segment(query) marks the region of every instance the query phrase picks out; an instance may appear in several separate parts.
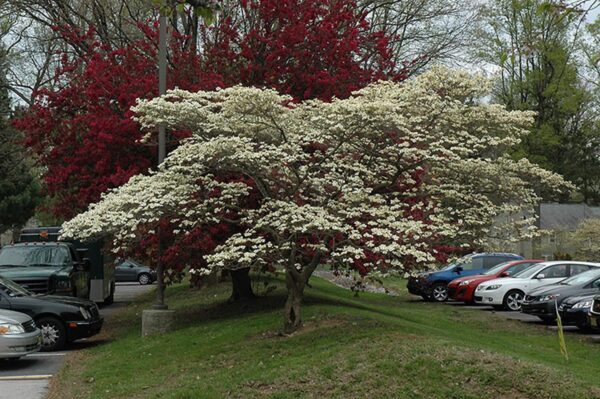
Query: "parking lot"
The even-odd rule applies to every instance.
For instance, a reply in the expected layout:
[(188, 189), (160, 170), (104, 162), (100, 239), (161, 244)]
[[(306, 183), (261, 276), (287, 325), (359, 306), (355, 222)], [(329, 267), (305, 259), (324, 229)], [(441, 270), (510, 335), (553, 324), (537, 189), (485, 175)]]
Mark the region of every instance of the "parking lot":
[[(503, 318), (510, 320), (517, 320), (529, 324), (544, 326), (549, 330), (557, 331), (558, 327), (555, 324), (551, 325), (547, 325), (536, 316), (535, 316), (521, 312), (509, 311), (501, 311), (495, 310), (490, 306), (474, 306), (466, 305), (461, 302), (456, 302), (450, 301), (445, 303), (450, 306), (456, 306), (465, 309), (473, 309), (485, 312), (493, 313)], [(575, 334), (594, 342), (600, 342), (600, 334), (594, 334), (582, 331), (575, 326), (567, 325), (563, 327), (563, 332), (568, 333)]]
[[(51, 377), (60, 370), (65, 360), (65, 356), (71, 351), (75, 351), (98, 344), (96, 339), (76, 341), (66, 351), (52, 352), (41, 352), (33, 354), (16, 361), (0, 360), (0, 399), (35, 399), (44, 397)], [(129, 302), (138, 295), (154, 287), (150, 285), (143, 286), (136, 283), (118, 283), (116, 288), (114, 304), (100, 309), (102, 315), (106, 318)]]

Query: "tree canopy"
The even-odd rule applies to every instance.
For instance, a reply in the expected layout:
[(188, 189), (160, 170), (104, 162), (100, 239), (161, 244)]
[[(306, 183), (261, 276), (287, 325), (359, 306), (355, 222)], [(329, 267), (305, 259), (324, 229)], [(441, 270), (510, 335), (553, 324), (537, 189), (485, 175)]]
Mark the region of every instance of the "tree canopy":
[[(173, 129), (186, 129), (192, 133), (153, 174), (133, 176), (126, 184), (103, 195), (101, 201), (63, 225), (63, 236), (83, 239), (111, 235), (116, 252), (132, 250), (167, 221), (172, 223), (172, 234), (183, 239), (198, 226), (229, 224), (239, 229), (204, 256), (205, 264), (199, 271), (205, 274), (219, 268), (259, 268), (267, 266), (285, 271), (288, 290), (284, 324), (286, 332), (301, 326), (300, 307), (304, 287), (317, 265), (328, 265), (334, 269), (353, 269), (362, 273), (408, 272), (431, 265), (445, 255), (446, 246), (485, 247), (499, 239), (514, 240), (535, 235), (533, 210), (542, 191), (555, 194), (570, 187), (562, 178), (523, 159), (516, 161), (503, 154), (527, 135), (533, 113), (513, 111), (480, 100), (490, 92), (486, 79), (438, 67), (405, 83), (381, 82), (358, 91), (347, 99), (334, 99), (331, 103), (315, 100), (295, 104), (290, 96), (280, 95), (275, 90), (239, 87), (211, 92), (172, 91), (160, 98), (139, 101), (133, 110), (139, 123), (150, 131), (161, 122)], [(525, 214), (504, 225), (493, 225), (494, 217), (505, 214)]]

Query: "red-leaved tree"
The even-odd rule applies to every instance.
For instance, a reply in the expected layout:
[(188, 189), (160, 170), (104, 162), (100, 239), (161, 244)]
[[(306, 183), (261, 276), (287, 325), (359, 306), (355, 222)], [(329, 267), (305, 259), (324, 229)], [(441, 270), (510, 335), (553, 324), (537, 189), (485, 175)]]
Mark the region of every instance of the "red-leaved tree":
[(224, 81), (229, 85), (241, 84), (251, 86), (263, 86), (277, 89), (281, 94), (289, 94), (299, 101), (312, 98), (328, 100), (333, 97), (346, 98), (354, 91), (380, 79), (404, 80), (407, 71), (391, 63), (392, 56), (389, 50), (389, 38), (381, 32), (370, 33), (365, 14), (358, 14), (355, 1), (341, 0), (246, 0), (241, 2), (241, 18), (226, 17), (215, 28), (204, 28), (204, 37), (208, 44), (205, 54), (207, 67), (222, 72)]
[[(36, 92), (36, 102), (14, 124), (26, 133), (28, 146), (35, 152), (44, 171), (45, 188), (49, 199), (49, 211), (58, 218), (69, 219), (100, 199), (101, 194), (128, 181), (131, 176), (145, 172), (156, 164), (156, 143), (139, 143), (144, 134), (132, 117), (131, 108), (138, 98), (151, 98), (157, 96), (157, 23), (139, 26), (145, 37), (120, 48), (111, 48), (97, 40), (94, 29), (82, 33), (57, 26), (66, 43), (78, 43), (79, 52), (65, 53), (53, 87)], [(201, 28), (201, 50), (190, 48), (188, 38), (174, 33), (170, 38), (168, 85), (192, 91), (207, 90), (239, 84), (274, 88), (298, 101), (313, 98), (325, 100), (348, 97), (351, 92), (379, 79), (405, 79), (406, 73), (391, 63), (387, 37), (382, 33), (370, 33), (366, 19), (352, 0), (252, 0), (241, 2), (236, 12), (244, 19), (223, 17), (214, 26)], [(200, 268), (203, 254), (211, 251), (235, 231), (225, 226), (202, 226), (184, 239), (170, 239), (169, 231), (177, 228), (176, 223), (165, 220), (163, 226), (163, 263), (176, 273), (186, 265)], [(136, 256), (155, 260), (157, 237), (149, 233), (147, 241)], [(170, 132), (170, 143), (173, 147), (187, 132)]]

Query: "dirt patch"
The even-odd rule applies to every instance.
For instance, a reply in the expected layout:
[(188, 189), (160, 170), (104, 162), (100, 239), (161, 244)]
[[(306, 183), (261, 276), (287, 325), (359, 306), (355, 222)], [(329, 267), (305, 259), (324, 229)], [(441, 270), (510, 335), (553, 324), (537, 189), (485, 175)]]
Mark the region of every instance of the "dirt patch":
[(355, 278), (354, 276), (342, 274), (335, 274), (334, 272), (321, 270), (316, 270), (313, 275), (320, 277), (329, 281), (335, 285), (356, 292), (366, 292), (386, 294), (392, 296), (398, 296), (398, 293), (380, 284), (370, 280), (367, 278)]

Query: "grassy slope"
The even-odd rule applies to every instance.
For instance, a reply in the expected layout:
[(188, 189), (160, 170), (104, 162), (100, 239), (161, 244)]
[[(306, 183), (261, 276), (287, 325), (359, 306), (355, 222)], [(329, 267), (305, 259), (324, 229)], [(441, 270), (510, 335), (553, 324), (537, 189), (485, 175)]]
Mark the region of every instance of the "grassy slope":
[(404, 398), (600, 398), (600, 347), (575, 336), (566, 337), (571, 361), (564, 361), (559, 352), (556, 334), (541, 327), (505, 320), (490, 312), (412, 301), (406, 296), (392, 297), (376, 294), (363, 294), (359, 297), (314, 277), (312, 289), (308, 289), (304, 310), (305, 329), (291, 337), (278, 337), (284, 293), (281, 287), (267, 297), (245, 306), (223, 304), (229, 292), (228, 284), (197, 291), (181, 286), (168, 289), (168, 303), (179, 312), (178, 330), (166, 336), (140, 339), (140, 311), (150, 303), (150, 295), (126, 309), (109, 324), (109, 335), (105, 343), (73, 356), (54, 384), (51, 398), (247, 398), (256, 397), (287, 398), (352, 398), (375, 397)]

